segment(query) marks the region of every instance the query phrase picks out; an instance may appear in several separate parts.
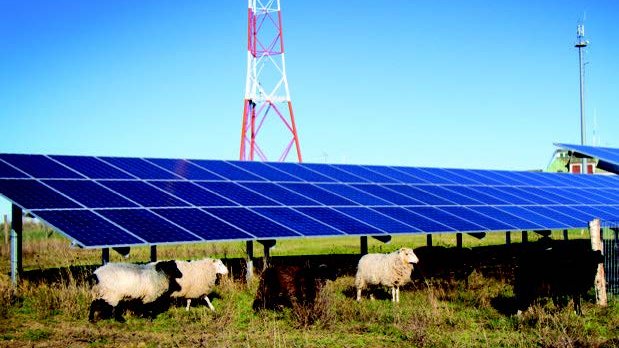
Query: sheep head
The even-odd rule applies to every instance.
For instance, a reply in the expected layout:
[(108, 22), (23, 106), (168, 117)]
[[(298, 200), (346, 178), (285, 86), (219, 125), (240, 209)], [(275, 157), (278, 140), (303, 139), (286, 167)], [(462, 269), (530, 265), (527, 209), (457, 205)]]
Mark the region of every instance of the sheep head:
[(226, 275), (228, 274), (228, 270), (227, 268), (220, 259), (213, 259), (212, 261), (215, 268), (216, 274)]
[(415, 264), (419, 262), (419, 260), (412, 249), (408, 248), (402, 248), (397, 251), (399, 256), (405, 264)]

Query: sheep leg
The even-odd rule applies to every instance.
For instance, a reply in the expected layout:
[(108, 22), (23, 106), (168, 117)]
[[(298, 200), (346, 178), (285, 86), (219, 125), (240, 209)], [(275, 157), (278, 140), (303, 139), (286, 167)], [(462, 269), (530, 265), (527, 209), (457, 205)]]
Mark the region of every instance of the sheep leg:
[(191, 299), (187, 299), (186, 311), (189, 311), (190, 306), (191, 302)]
[(396, 303), (399, 303), (400, 301), (400, 294), (399, 287), (396, 287)]
[(395, 287), (391, 287), (392, 302), (396, 302), (396, 289)]
[(204, 299), (205, 299), (208, 305), (212, 312), (213, 311), (214, 313), (215, 309), (214, 306), (213, 306), (208, 297), (208, 296), (205, 295)]
[(124, 323), (125, 321), (125, 320), (123, 316), (123, 312), (124, 310), (121, 304), (118, 304), (117, 306), (113, 308), (114, 316), (114, 317), (117, 322)]
[(361, 291), (362, 291), (359, 287), (357, 290), (357, 296), (356, 300), (359, 301), (361, 301)]

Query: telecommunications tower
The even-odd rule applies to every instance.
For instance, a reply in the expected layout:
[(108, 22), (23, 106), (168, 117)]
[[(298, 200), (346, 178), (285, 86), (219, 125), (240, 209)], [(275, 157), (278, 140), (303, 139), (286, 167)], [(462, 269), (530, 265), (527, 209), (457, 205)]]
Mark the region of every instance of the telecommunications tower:
[[(298, 162), (302, 162), (302, 156), (293, 111), (286, 74), (281, 9), (279, 0), (248, 0), (248, 38), (247, 71), (240, 144), (240, 160), (272, 160), (285, 161), (293, 148), (296, 152)], [(279, 156), (270, 158), (273, 154)]]

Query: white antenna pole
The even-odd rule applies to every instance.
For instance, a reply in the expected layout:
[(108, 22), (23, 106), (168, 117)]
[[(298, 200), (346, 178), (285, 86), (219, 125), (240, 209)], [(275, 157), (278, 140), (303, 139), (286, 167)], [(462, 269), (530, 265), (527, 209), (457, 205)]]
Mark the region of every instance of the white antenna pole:
[[(586, 141), (585, 132), (585, 123), (584, 100), (584, 74), (583, 53), (583, 49), (587, 46), (589, 42), (585, 39), (585, 35), (584, 24), (579, 24), (577, 27), (577, 41), (574, 47), (578, 48), (579, 60), (580, 88), (580, 114), (581, 136), (581, 145), (585, 145)], [(587, 163), (586, 158), (583, 157), (582, 162), (581, 173), (586, 175), (587, 171)]]

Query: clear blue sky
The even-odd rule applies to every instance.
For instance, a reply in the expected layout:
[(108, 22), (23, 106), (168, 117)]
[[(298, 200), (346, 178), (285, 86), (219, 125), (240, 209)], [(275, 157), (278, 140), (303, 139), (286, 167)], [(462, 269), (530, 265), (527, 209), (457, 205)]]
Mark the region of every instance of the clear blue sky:
[[(619, 1), (543, 1), (533, 4), (521, 1), (309, 1), (282, 0), (287, 70), (304, 159), (308, 162), (324, 162), (502, 169), (533, 169), (545, 167), (554, 149), (552, 142), (579, 143), (578, 65), (577, 52), (574, 46), (577, 23), (586, 12), (586, 34), (591, 43), (587, 51), (587, 110), (590, 141), (595, 116), (597, 144), (618, 147), (619, 121)], [(0, 0), (0, 152), (25, 153), (237, 159), (246, 69), (247, 1), (157, 1)]]

